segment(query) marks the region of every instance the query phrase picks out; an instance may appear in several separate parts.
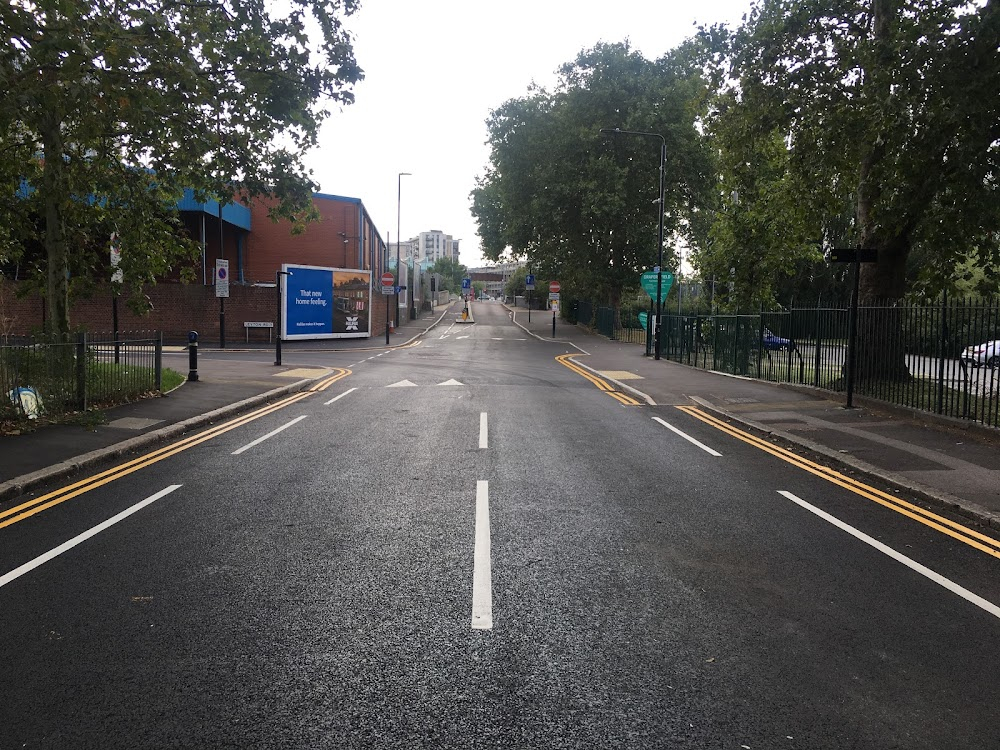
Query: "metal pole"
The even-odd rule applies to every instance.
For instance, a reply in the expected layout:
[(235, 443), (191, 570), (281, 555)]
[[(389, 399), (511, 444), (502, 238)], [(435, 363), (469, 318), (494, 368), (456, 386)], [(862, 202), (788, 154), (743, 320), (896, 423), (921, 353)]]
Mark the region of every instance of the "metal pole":
[(276, 298), (277, 302), (276, 321), (277, 332), (275, 342), (275, 366), (280, 366), (282, 362), (281, 353), (281, 324), (282, 316), (281, 305), (282, 299), (280, 285), (280, 281), (283, 271), (279, 270), (276, 273)]
[(937, 398), (937, 414), (943, 414), (944, 389), (945, 367), (945, 358), (947, 355), (948, 327), (947, 304), (948, 306), (947, 288), (943, 292), (941, 324), (941, 332), (938, 367)]
[(655, 328), (655, 350), (654, 359), (658, 361), (661, 357), (661, 342), (662, 291), (663, 232), (664, 228), (664, 179), (665, 157), (665, 140), (661, 134), (659, 138), (661, 142), (659, 172), (658, 229), (658, 266), (659, 270), (657, 276), (657, 314)]
[[(220, 348), (225, 350), (226, 346), (225, 313), (225, 298), (220, 296), (220, 309), (219, 313), (220, 327)], [(225, 259), (224, 248), (224, 234), (222, 210), (223, 210), (221, 195), (218, 202), (219, 238), (220, 245), (219, 252), (219, 257)], [(218, 283), (218, 278), (215, 282)]]
[(617, 128), (613, 129), (601, 129), (599, 133), (614, 135), (628, 135), (658, 139), (660, 143), (660, 158), (659, 165), (658, 232), (656, 316), (654, 331), (654, 357), (657, 361), (661, 358), (662, 314), (662, 279), (664, 218), (665, 206), (664, 185), (665, 155), (666, 151), (665, 138), (661, 134), (636, 131), (627, 131)]
[(118, 291), (117, 286), (113, 281), (113, 291), (112, 310), (113, 324), (114, 346), (114, 362), (116, 365), (120, 363), (120, 345), (119, 330), (118, 307)]
[[(400, 233), (401, 213), (401, 176), (411, 176), (411, 173), (402, 172), (397, 174), (397, 241), (396, 264), (396, 277), (397, 287), (399, 283), (401, 235)], [(398, 327), (400, 323), (399, 314), (399, 299), (397, 294), (396, 326)], [(408, 288), (412, 285), (408, 277)]]
[(162, 344), (163, 338), (162, 331), (157, 331), (155, 335), (154, 352), (154, 367), (155, 389), (158, 393), (162, 391)]
[(854, 382), (856, 370), (856, 348), (858, 309), (860, 262), (856, 260), (853, 264), (854, 279), (849, 321), (849, 328), (847, 382), (846, 386), (847, 392), (846, 408), (854, 408), (853, 401)]

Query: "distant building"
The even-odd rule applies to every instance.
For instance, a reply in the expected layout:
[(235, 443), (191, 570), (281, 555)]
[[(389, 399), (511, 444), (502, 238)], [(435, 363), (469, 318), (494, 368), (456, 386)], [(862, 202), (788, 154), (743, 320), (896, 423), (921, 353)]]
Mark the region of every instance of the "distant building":
[[(401, 264), (408, 264), (414, 259), (421, 269), (425, 270), (431, 266), (438, 260), (446, 258), (460, 263), (460, 253), (459, 244), (461, 240), (456, 240), (451, 236), (439, 230), (431, 230), (399, 243), (399, 255)], [(389, 257), (395, 260), (397, 243), (388, 243)]]
[(473, 281), (482, 281), (484, 285), (484, 290), (487, 295), (495, 297), (503, 297), (506, 284), (515, 272), (526, 265), (526, 261), (518, 261), (474, 268), (468, 270)]

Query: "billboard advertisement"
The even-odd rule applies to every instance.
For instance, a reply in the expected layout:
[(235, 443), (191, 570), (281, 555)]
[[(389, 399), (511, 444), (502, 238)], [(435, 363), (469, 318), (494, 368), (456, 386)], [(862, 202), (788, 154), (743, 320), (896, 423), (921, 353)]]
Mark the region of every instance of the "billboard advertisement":
[(371, 271), (283, 264), (281, 274), (283, 314), (281, 336), (284, 340), (370, 337)]

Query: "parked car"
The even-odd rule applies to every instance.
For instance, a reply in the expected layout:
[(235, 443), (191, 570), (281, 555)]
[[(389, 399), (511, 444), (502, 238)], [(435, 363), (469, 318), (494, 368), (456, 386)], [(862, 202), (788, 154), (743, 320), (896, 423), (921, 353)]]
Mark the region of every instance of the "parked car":
[(992, 368), (1000, 367), (1000, 340), (995, 340), (967, 347), (963, 352), (961, 356), (962, 360), (974, 367), (982, 365)]
[(792, 341), (786, 338), (778, 336), (765, 327), (762, 338), (763, 349), (770, 351), (777, 351), (790, 350), (794, 348)]

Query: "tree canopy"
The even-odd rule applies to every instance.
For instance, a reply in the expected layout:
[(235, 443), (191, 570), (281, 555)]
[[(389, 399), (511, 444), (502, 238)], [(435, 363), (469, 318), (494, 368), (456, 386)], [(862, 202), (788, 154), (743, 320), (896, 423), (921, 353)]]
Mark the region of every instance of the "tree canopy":
[[(561, 68), (559, 82), (551, 92), (534, 86), (526, 96), (503, 103), (487, 120), (491, 160), (471, 196), (486, 256), (527, 258), (540, 272), (575, 286), (593, 298), (610, 300), (656, 260), (657, 143), (647, 138), (601, 139), (599, 129), (613, 128), (659, 134), (665, 138), (667, 157), (664, 214), (668, 243), (686, 243), (696, 271), (736, 307), (843, 290), (843, 268), (831, 269), (825, 254), (834, 247), (863, 247), (878, 250), (878, 263), (862, 267), (862, 299), (898, 298), (909, 292), (933, 294), (944, 287), (996, 288), (1000, 275), (1000, 203), (997, 183), (1000, 135), (1000, 0), (756, 0), (741, 26), (706, 28), (654, 63), (623, 44), (597, 45)], [(665, 265), (677, 267), (671, 252)]]
[(274, 214), (300, 220), (307, 215), (314, 186), (300, 156), (313, 145), (329, 106), (352, 102), (351, 86), (363, 77), (340, 17), (356, 10), (358, 0), (289, 0), (281, 5), (259, 2), (175, 2), (171, 0), (98, 0), (86, 3), (38, 0), (5, 4), (0, 11), (4, 47), (0, 59), (0, 178), (7, 187), (0, 208), (0, 256), (27, 264), (46, 284), (52, 331), (64, 334), (68, 329), (69, 278), (75, 285), (104, 272), (111, 233), (117, 234), (125, 277), (136, 290), (183, 259), (190, 247), (177, 231), (174, 207), (186, 187), (227, 204), (235, 197), (276, 196)]
[[(916, 282), (936, 290), (946, 283), (959, 263), (972, 256), (996, 270), (1000, 261), (1000, 202), (996, 191), (1000, 142), (1000, 3), (959, 0), (762, 0), (756, 3), (743, 26), (730, 35), (718, 29), (704, 31), (721, 52), (716, 69), (716, 96), (708, 131), (721, 155), (720, 178), (724, 194), (739, 194), (739, 205), (730, 205), (712, 231), (716, 246), (703, 249), (701, 260), (707, 267), (734, 266), (745, 277), (835, 247), (864, 247), (878, 250), (878, 263), (862, 267), (862, 299), (899, 298)], [(907, 259), (916, 250), (924, 260), (917, 279), (906, 277)]]
[(466, 266), (451, 258), (443, 257), (436, 260), (429, 270), (433, 273), (439, 274), (442, 278), (442, 290), (457, 293), (462, 289), (462, 279), (468, 275), (468, 270)]
[[(625, 44), (598, 45), (562, 67), (555, 91), (533, 88), (526, 97), (510, 100), (494, 111), (488, 122), (491, 163), (472, 194), (473, 213), (479, 224), (485, 256), (495, 261), (507, 256), (527, 259), (540, 274), (558, 279), (570, 288), (589, 289), (598, 297), (616, 301), (624, 287), (636, 285), (640, 272), (658, 261), (657, 241), (660, 147), (656, 139), (603, 136), (601, 128), (649, 132), (662, 135), (666, 142), (668, 178), (664, 205), (667, 235), (689, 232), (690, 207), (700, 201), (711, 180), (710, 158), (695, 128), (695, 109), (704, 96), (702, 80), (685, 48), (654, 64)], [(675, 263), (673, 251), (667, 250), (664, 262)]]

